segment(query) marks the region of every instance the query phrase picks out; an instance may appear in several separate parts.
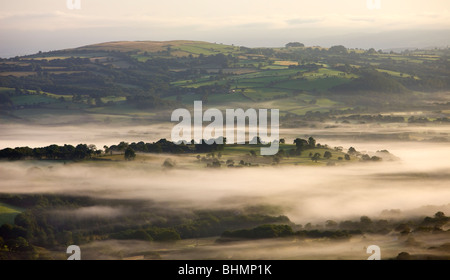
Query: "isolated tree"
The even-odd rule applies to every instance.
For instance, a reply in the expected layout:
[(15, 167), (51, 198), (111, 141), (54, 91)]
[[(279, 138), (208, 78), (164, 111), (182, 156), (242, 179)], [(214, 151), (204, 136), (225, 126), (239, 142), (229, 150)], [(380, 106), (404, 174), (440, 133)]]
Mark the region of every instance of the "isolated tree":
[(329, 151), (325, 151), (324, 156), (322, 156), (326, 159), (330, 159), (332, 156), (331, 152)]
[(305, 140), (300, 138), (296, 138), (294, 141), (294, 143), (296, 146), (297, 151), (302, 151), (303, 148), (308, 145), (308, 142)]
[(349, 154), (345, 154), (344, 158), (345, 156), (345, 160), (350, 160), (350, 155)]
[(130, 161), (135, 159), (136, 155), (134, 150), (130, 147), (128, 147), (125, 151), (124, 157), (126, 161), (127, 160)]
[(352, 155), (357, 153), (356, 149), (354, 147), (350, 147), (348, 150), (348, 154)]
[(311, 158), (312, 161), (316, 162), (320, 159), (321, 155), (319, 153), (315, 153)]
[(256, 138), (256, 143), (258, 144), (262, 144), (261, 138), (258, 136)]
[(316, 144), (316, 140), (312, 137), (309, 137), (308, 140), (308, 144), (311, 148), (315, 148)]

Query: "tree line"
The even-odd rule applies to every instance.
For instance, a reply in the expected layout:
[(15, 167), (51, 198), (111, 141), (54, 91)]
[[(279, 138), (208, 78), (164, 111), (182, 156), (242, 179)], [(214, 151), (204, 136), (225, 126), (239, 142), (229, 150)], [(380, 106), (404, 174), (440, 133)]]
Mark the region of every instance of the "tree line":
[(178, 145), (165, 139), (161, 139), (156, 142), (151, 143), (137, 142), (130, 143), (122, 142), (116, 145), (104, 146), (104, 150), (98, 149), (95, 145), (79, 144), (76, 146), (66, 144), (61, 146), (54, 144), (49, 146), (37, 148), (24, 147), (8, 148), (0, 150), (0, 159), (17, 160), (29, 159), (46, 160), (82, 160), (95, 158), (105, 154), (124, 153), (126, 159), (133, 159), (136, 152), (147, 153), (168, 153), (172, 154), (191, 153), (205, 153), (223, 150), (225, 144), (220, 144), (214, 143), (210, 145), (204, 140), (197, 144), (193, 143), (189, 145), (182, 144)]

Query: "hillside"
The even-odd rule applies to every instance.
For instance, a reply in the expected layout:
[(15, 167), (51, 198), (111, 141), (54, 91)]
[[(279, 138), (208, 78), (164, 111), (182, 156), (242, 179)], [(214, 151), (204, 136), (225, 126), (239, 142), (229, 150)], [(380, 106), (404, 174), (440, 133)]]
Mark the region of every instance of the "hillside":
[(74, 51), (104, 51), (108, 52), (112, 51), (125, 52), (136, 52), (141, 54), (148, 53), (159, 53), (166, 52), (169, 48), (171, 51), (171, 55), (180, 57), (192, 55), (208, 55), (221, 53), (228, 54), (238, 51), (239, 47), (199, 41), (177, 40), (172, 41), (125, 41), (109, 42), (85, 46), (74, 49)]
[(125, 115), (134, 117), (163, 109), (169, 109), (192, 105), (194, 100), (200, 100), (212, 106), (225, 106), (232, 103), (244, 107), (267, 106), (280, 108), (281, 116), (295, 121), (307, 119), (313, 116), (322, 118), (363, 112), (375, 114), (395, 110), (413, 110), (418, 108), (437, 111), (448, 110), (447, 100), (436, 93), (450, 90), (449, 49), (422, 50), (386, 53), (374, 50), (348, 49), (343, 46), (334, 46), (330, 48), (308, 47), (300, 43), (291, 43), (282, 48), (250, 48), (203, 42), (202, 41), (160, 41), (112, 42), (0, 60), (0, 98), (1, 118), (7, 121), (36, 121), (44, 114), (66, 114), (69, 110), (72, 114), (89, 115)]

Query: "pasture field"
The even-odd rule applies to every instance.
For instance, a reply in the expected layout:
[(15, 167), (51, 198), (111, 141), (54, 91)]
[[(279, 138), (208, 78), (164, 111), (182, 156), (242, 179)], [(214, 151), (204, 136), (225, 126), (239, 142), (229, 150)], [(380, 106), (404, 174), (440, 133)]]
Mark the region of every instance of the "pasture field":
[(58, 100), (54, 98), (49, 97), (42, 95), (38, 95), (35, 94), (31, 95), (25, 95), (15, 96), (11, 97), (11, 99), (14, 103), (14, 104), (18, 106), (25, 105), (30, 105), (44, 103), (53, 103), (58, 102)]
[(24, 211), (24, 209), (6, 204), (0, 202), (0, 226), (6, 223), (10, 224), (14, 224), (14, 218), (20, 213)]

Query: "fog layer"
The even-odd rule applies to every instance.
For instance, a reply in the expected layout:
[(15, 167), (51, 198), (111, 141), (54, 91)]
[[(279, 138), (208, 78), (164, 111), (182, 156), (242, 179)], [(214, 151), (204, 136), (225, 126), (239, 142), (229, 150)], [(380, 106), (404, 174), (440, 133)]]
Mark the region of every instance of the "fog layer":
[[(144, 161), (109, 163), (72, 163), (68, 164), (37, 161), (5, 162), (0, 163), (0, 193), (53, 193), (83, 195), (104, 198), (131, 199), (142, 199), (157, 202), (170, 203), (173, 207), (214, 208), (232, 208), (250, 204), (267, 203), (282, 206), (286, 215), (294, 222), (299, 223), (356, 217), (363, 215), (376, 215), (387, 209), (399, 209), (406, 211), (429, 205), (442, 206), (448, 210), (450, 201), (450, 168), (449, 164), (450, 150), (447, 145), (437, 144), (402, 144), (390, 145), (390, 152), (401, 157), (401, 161), (369, 163), (357, 163), (345, 166), (319, 167), (296, 166), (288, 167), (261, 167), (237, 169), (186, 169), (164, 170), (160, 167), (165, 156), (150, 156)], [(436, 209), (430, 209), (420, 214), (431, 216)], [(367, 147), (369, 152), (372, 145), (361, 144), (356, 147)]]

